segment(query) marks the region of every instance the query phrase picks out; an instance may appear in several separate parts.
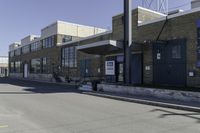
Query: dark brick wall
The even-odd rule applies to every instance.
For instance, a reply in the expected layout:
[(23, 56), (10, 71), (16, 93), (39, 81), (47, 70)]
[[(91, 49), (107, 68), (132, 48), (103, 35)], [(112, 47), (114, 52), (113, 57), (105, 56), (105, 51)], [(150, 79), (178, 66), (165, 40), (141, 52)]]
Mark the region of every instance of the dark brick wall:
[[(160, 40), (170, 40), (175, 39), (186, 38), (187, 40), (187, 71), (187, 85), (190, 86), (199, 86), (200, 84), (200, 68), (199, 70), (196, 66), (197, 56), (197, 51), (196, 53), (197, 47), (197, 30), (196, 23), (197, 21), (200, 17), (200, 12), (195, 12), (197, 13), (194, 13), (178, 17), (170, 19), (168, 21), (160, 37)], [(141, 42), (150, 40), (151, 41), (155, 41), (158, 35), (158, 34), (162, 27), (164, 23), (164, 21), (163, 21), (155, 23), (139, 27), (138, 30), (138, 36), (137, 41)], [(144, 56), (144, 64), (146, 64), (151, 65), (152, 63), (148, 61), (151, 60), (152, 54), (152, 52), (151, 54), (152, 49), (150, 45), (149, 47), (151, 48), (145, 50), (144, 48), (144, 54), (145, 56), (145, 53), (151, 53), (147, 56), (146, 57)], [(147, 84), (149, 80), (149, 79), (146, 81), (145, 77), (152, 77), (152, 72), (148, 72), (150, 73), (144, 73), (144, 80)], [(189, 77), (188, 74), (190, 71), (195, 73), (195, 77)], [(143, 47), (145, 48), (146, 46)], [(145, 59), (148, 58), (150, 59)]]
[[(197, 30), (196, 23), (197, 21), (200, 17), (200, 12), (196, 12), (190, 14), (184, 15), (177, 17), (168, 19), (168, 20), (162, 33), (159, 39), (162, 40), (171, 40), (175, 39), (186, 38), (187, 40), (187, 85), (190, 86), (200, 86), (200, 69), (196, 67), (197, 55)], [(153, 69), (152, 48), (152, 42), (155, 42), (165, 22), (165, 20), (145, 25), (139, 27), (137, 23), (139, 19), (139, 21), (143, 21), (152, 20), (156, 18), (160, 17), (160, 15), (151, 13), (147, 11), (140, 9), (135, 9), (137, 10), (133, 10), (133, 38), (134, 42), (143, 45), (143, 59), (144, 69), (143, 67), (144, 76), (143, 74), (144, 79), (143, 79), (145, 84), (152, 84), (153, 82)], [(123, 40), (123, 14), (116, 16), (113, 17), (113, 30), (112, 39), (121, 40)], [(196, 76), (192, 77), (189, 77), (188, 74), (190, 72), (194, 72)], [(150, 70), (146, 70), (145, 67), (150, 67)], [(141, 51), (139, 50), (133, 49), (136, 51)], [(165, 19), (164, 16), (163, 19)]]

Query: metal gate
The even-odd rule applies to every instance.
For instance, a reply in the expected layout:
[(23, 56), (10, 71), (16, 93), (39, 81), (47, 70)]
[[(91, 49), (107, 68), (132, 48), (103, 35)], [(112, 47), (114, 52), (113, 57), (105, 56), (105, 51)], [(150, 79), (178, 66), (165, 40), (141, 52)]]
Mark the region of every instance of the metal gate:
[(179, 86), (185, 86), (186, 84), (186, 40), (184, 39), (179, 39), (175, 40), (172, 40), (168, 41), (165, 43), (157, 43), (153, 44), (153, 78), (154, 84), (160, 85)]

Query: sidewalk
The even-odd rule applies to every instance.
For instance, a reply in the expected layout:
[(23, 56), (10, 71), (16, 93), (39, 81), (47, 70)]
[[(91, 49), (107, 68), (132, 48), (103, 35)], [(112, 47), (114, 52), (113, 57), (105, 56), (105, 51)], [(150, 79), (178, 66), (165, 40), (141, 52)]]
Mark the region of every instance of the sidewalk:
[(83, 92), (83, 94), (85, 94), (95, 96), (107, 98), (111, 99), (124, 101), (128, 102), (132, 102), (136, 103), (149, 105), (162, 107), (166, 108), (170, 108), (175, 109), (189, 111), (196, 112), (200, 112), (200, 105), (197, 103), (191, 102), (193, 103), (185, 102), (175, 101), (171, 101), (163, 99), (160, 99), (152, 97), (145, 97), (129, 95), (123, 95), (114, 93), (102, 92)]

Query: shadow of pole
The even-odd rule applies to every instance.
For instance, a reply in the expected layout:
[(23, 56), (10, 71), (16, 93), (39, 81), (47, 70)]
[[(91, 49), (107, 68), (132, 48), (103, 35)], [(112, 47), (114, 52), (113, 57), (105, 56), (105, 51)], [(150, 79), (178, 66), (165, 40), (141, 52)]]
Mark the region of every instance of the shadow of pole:
[[(158, 117), (160, 118), (164, 118), (170, 116), (181, 116), (194, 119), (197, 120), (197, 123), (200, 123), (200, 117), (200, 113), (192, 113), (194, 112), (190, 113), (177, 113), (170, 111), (162, 109), (156, 109), (149, 111), (152, 112), (159, 112), (157, 111), (162, 112), (166, 113), (167, 114), (163, 114)], [(195, 117), (195, 116), (199, 116), (199, 117)]]

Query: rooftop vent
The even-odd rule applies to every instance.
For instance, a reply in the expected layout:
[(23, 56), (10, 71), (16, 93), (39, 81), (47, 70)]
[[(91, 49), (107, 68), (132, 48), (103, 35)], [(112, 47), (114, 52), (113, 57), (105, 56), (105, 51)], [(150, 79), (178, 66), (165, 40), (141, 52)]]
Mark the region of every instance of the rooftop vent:
[(200, 0), (192, 0), (191, 2), (191, 6), (192, 10), (194, 8), (200, 7)]

